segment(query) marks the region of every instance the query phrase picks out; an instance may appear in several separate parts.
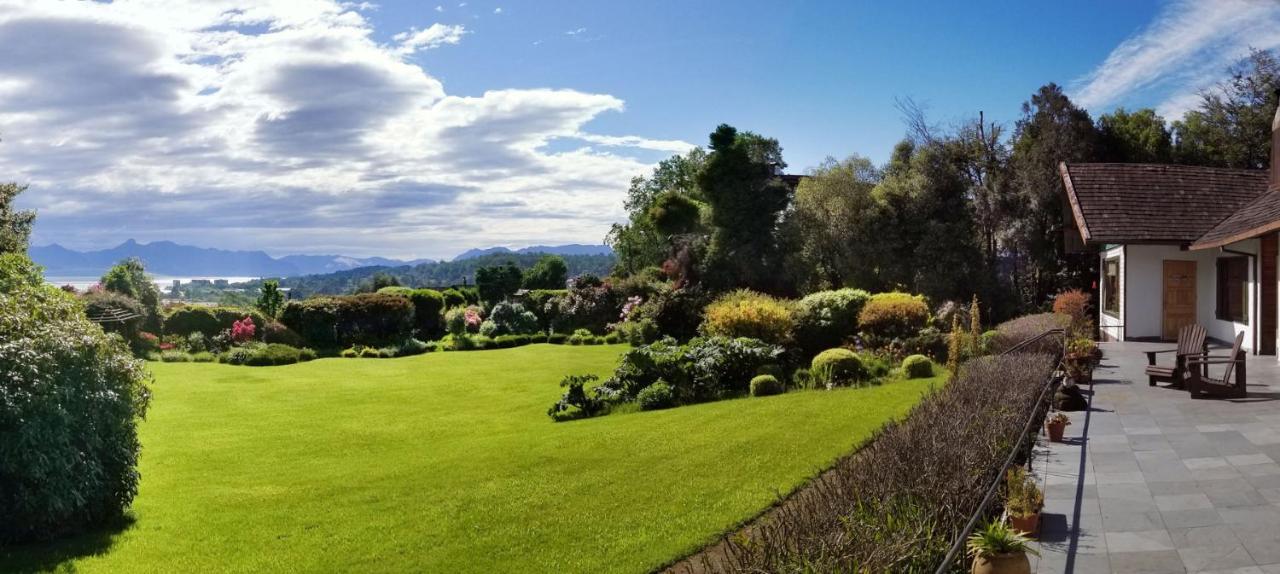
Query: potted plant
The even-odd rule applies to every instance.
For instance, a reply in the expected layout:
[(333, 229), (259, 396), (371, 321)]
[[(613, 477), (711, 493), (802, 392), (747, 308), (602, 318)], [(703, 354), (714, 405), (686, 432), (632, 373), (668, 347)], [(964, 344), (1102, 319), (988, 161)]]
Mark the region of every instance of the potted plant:
[(993, 521), (988, 523), (980, 530), (971, 535), (967, 545), (969, 554), (974, 558), (971, 571), (974, 574), (1030, 574), (1030, 564), (1026, 554), (1039, 555), (1029, 545), (1030, 540), (1020, 533), (999, 521)]
[(1086, 337), (1075, 337), (1068, 342), (1064, 359), (1068, 376), (1077, 384), (1087, 383), (1091, 381), (1093, 368), (1096, 363), (1095, 352), (1097, 346), (1092, 340)]
[(1051, 416), (1046, 421), (1046, 428), (1051, 442), (1062, 442), (1065, 429), (1066, 426), (1070, 425), (1070, 420), (1068, 416), (1061, 412), (1057, 412)]
[(1010, 527), (1032, 538), (1037, 537), (1041, 510), (1044, 502), (1044, 495), (1035, 482), (1022, 467), (1010, 468), (1006, 475), (1005, 494), (1006, 492), (1005, 510), (1009, 517)]

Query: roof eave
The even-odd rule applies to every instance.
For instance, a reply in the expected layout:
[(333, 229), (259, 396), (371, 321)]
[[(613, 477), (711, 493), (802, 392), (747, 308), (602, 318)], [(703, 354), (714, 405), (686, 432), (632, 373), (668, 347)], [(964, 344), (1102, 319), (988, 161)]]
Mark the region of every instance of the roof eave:
[(1078, 230), (1084, 243), (1087, 244), (1091, 243), (1092, 238), (1079, 203), (1071, 178), (1069, 169), (1066, 162), (1059, 162), (1059, 172), (1064, 184), (1068, 199), (1073, 215)]

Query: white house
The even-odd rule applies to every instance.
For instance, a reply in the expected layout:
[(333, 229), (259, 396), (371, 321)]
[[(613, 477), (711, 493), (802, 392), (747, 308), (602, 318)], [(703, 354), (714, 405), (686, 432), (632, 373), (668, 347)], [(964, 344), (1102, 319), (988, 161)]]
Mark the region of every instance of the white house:
[(1211, 338), (1227, 342), (1243, 331), (1245, 348), (1256, 354), (1276, 354), (1278, 324), (1277, 232), (1280, 228), (1280, 109), (1272, 125), (1271, 171), (1168, 165), (1126, 164), (1060, 164), (1060, 172), (1076, 228), (1085, 244), (1099, 248), (1099, 328), (1105, 340), (1172, 340), (1183, 325), (1196, 322), (1206, 327)]

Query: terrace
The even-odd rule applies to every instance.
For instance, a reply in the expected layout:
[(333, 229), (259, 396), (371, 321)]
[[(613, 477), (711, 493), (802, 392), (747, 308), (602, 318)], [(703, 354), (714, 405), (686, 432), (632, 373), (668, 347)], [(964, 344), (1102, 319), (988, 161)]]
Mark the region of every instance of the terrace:
[(1237, 572), (1242, 574), (1280, 571), (1280, 425), (1280, 365), (1273, 356), (1248, 356), (1249, 397), (1237, 400), (1191, 399), (1188, 392), (1147, 385), (1144, 350), (1167, 348), (1169, 344), (1122, 342), (1101, 344), (1106, 356), (1095, 372), (1090, 411), (1072, 413), (1064, 442), (1039, 444), (1034, 469), (1045, 482), (1046, 498), (1038, 549), (1042, 557), (1033, 560), (1033, 570), (1040, 573)]

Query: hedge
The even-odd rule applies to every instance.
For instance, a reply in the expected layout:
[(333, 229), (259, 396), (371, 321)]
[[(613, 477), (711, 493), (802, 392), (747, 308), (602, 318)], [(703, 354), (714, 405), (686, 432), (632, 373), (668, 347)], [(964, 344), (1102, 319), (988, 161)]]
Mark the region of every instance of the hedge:
[(784, 502), (776, 512), (751, 527), (749, 536), (729, 535), (723, 541), (726, 551), (702, 556), (707, 571), (742, 572), (854, 571), (859, 572), (932, 572), (980, 504), (987, 489), (997, 476), (1055, 364), (1051, 357), (1043, 354), (1019, 354), (1005, 357), (984, 357), (967, 363), (957, 379), (923, 400), (901, 422), (890, 423), (862, 450), (839, 459), (829, 471)]
[(248, 316), (259, 329), (270, 322), (268, 318), (258, 310), (235, 307), (217, 307), (181, 306), (172, 310), (165, 316), (163, 326), (164, 334), (186, 336), (198, 331), (208, 337), (212, 337), (232, 327), (232, 324)]
[(408, 298), (396, 295), (368, 293), (349, 296), (311, 298), (303, 301), (290, 301), (282, 310), (280, 321), (302, 337), (313, 348), (330, 349), (360, 345), (380, 346), (386, 344), (400, 342), (410, 337), (414, 318), (414, 309)]
[(930, 315), (928, 306), (923, 296), (897, 292), (877, 293), (869, 298), (859, 314), (858, 321), (861, 329), (870, 335), (886, 338), (906, 338), (914, 336), (928, 324)]

